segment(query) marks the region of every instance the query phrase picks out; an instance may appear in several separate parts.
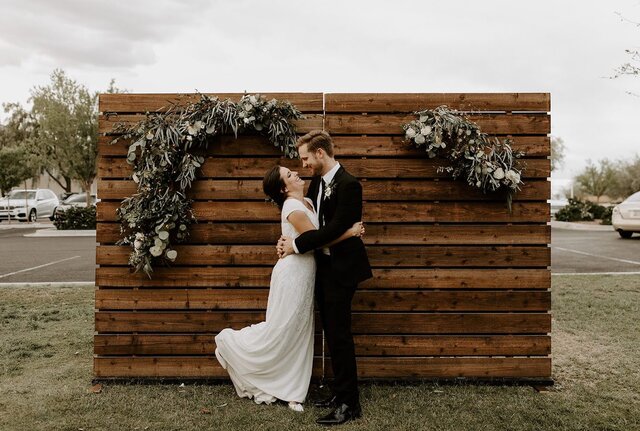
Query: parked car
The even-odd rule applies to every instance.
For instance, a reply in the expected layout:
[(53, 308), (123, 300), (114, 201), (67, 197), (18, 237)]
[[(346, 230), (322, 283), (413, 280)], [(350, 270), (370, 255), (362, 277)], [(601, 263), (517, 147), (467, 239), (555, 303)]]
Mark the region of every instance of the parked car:
[(634, 232), (636, 233), (640, 233), (640, 192), (636, 192), (619, 204), (614, 207), (612, 213), (612, 225), (614, 230), (617, 231), (622, 238), (630, 238)]
[(60, 203), (54, 192), (48, 189), (29, 189), (27, 190), (13, 190), (5, 197), (0, 200), (0, 220), (6, 220), (10, 218), (14, 220), (35, 222), (39, 218), (47, 217), (53, 221), (56, 209)]
[[(85, 193), (80, 193), (76, 194), (73, 194), (66, 198), (57, 208), (55, 214), (59, 214), (64, 211), (65, 211), (71, 207), (87, 207), (87, 201)], [(98, 201), (96, 195), (91, 195), (89, 204), (94, 207)]]

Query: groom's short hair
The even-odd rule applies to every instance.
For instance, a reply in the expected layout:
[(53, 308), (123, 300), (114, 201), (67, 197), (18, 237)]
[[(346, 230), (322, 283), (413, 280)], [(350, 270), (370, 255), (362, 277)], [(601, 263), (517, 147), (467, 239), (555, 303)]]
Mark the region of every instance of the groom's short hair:
[(296, 145), (297, 149), (303, 145), (307, 145), (308, 152), (314, 152), (318, 149), (322, 148), (329, 157), (334, 157), (334, 149), (332, 139), (330, 135), (326, 131), (322, 130), (313, 130), (298, 139)]

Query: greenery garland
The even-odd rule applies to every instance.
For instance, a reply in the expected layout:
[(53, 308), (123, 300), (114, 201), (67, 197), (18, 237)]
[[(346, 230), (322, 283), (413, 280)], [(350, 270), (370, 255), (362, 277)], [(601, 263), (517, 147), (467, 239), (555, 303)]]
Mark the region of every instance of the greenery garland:
[(195, 152), (208, 146), (211, 137), (222, 134), (257, 133), (265, 136), (289, 158), (297, 157), (295, 125), (291, 122), (302, 117), (301, 112), (287, 101), (268, 100), (263, 96), (245, 94), (238, 103), (201, 94), (198, 101), (184, 106), (174, 105), (164, 112), (147, 113), (145, 119), (133, 125), (118, 123), (113, 131), (123, 134), (111, 142), (115, 143), (121, 139), (131, 139), (132, 143), (128, 149), (127, 160), (133, 167), (133, 179), (137, 184), (137, 193), (123, 201), (117, 212), (122, 238), (117, 244), (132, 246), (129, 262), (136, 272), (142, 270), (150, 277), (154, 267), (158, 262), (167, 264), (176, 260), (177, 252), (171, 244), (185, 242), (189, 235), (189, 228), (196, 220), (191, 206), (193, 201), (186, 194), (205, 158)]
[(446, 171), (455, 179), (461, 177), (465, 179), (468, 185), (481, 189), (483, 193), (506, 189), (507, 193), (507, 202), (510, 212), (513, 195), (523, 184), (521, 176), (525, 166), (524, 162), (518, 159), (524, 156), (524, 152), (520, 151), (514, 152), (511, 147), (512, 140), (508, 139), (501, 141), (495, 137), (491, 138), (480, 130), (479, 126), (457, 111), (442, 105), (433, 110), (429, 109), (413, 112), (418, 118), (404, 125), (405, 140), (413, 144), (418, 148), (424, 148), (430, 158), (440, 156), (449, 160), (449, 166), (438, 168), (438, 172)]

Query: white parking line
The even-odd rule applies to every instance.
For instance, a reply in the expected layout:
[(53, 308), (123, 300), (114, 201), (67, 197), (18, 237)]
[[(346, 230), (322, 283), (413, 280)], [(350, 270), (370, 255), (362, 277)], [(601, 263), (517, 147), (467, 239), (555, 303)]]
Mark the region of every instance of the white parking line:
[(616, 261), (626, 263), (637, 265), (640, 265), (640, 262), (636, 261), (615, 258), (588, 253), (576, 250), (569, 249), (558, 247), (551, 247), (558, 250), (570, 252), (583, 255)]
[(13, 275), (24, 272), (30, 271), (55, 264), (66, 261), (81, 257), (82, 256), (74, 256), (72, 257), (63, 259), (51, 262), (41, 265), (29, 268), (24, 269), (17, 271), (5, 274), (0, 275), (0, 278), (4, 278)]

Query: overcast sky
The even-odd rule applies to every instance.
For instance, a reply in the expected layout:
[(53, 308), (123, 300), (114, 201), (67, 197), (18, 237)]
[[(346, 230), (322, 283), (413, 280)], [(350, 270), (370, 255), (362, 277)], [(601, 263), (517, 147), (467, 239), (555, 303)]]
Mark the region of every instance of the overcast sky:
[(628, 91), (640, 93), (640, 78), (609, 79), (616, 67), (628, 60), (625, 49), (640, 47), (640, 27), (622, 20), (616, 12), (633, 21), (640, 21), (640, 0), (579, 1), (539, 0), (534, 2), (498, 1), (301, 1), (132, 0), (125, 2), (89, 0), (0, 0), (0, 102), (27, 102), (32, 86), (47, 84), (53, 68), (60, 68), (95, 91), (105, 89), (110, 79), (115, 77), (117, 86), (133, 92), (231, 92), (253, 91), (382, 92), (550, 92), (552, 96), (552, 135), (564, 138), (568, 150), (565, 167), (553, 175), (559, 179), (572, 177), (589, 159), (627, 158), (640, 151), (640, 97), (628, 95)]

